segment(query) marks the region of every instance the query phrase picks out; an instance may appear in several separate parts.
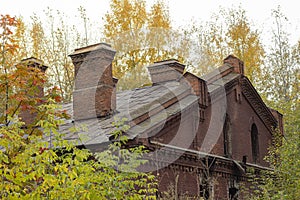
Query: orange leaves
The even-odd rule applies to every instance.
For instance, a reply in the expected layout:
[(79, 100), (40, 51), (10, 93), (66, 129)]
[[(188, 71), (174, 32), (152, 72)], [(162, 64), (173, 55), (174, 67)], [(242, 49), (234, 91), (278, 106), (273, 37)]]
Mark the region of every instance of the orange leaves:
[(11, 96), (11, 97), (15, 99), (15, 100), (20, 102), (25, 100), (26, 98), (25, 99), (24, 94), (15, 94)]
[(6, 24), (10, 26), (16, 26), (18, 22), (17, 21), (15, 18), (16, 17), (12, 17), (9, 15), (8, 14), (4, 15), (1, 14), (0, 17), (1, 17), (0, 20), (1, 21), (0, 25), (3, 26), (3, 24)]
[(32, 109), (32, 106), (30, 105), (25, 104), (21, 106), (22, 111), (23, 110), (27, 110)]
[(9, 53), (9, 54), (13, 55), (17, 49), (18, 47), (14, 38), (13, 37), (14, 28), (16, 28), (19, 22), (14, 18), (16, 17), (12, 17), (8, 15), (0, 15), (0, 34), (1, 50), (2, 56), (1, 54), (2, 59), (4, 58), (5, 54)]
[(37, 90), (38, 88), (35, 89), (35, 87), (44, 87), (44, 85), (46, 81), (46, 77), (45, 75), (39, 68), (25, 64), (20, 64), (16, 66), (16, 68), (15, 73), (12, 74), (11, 79), (12, 81), (13, 79), (15, 80), (15, 84), (18, 85), (18, 88), (31, 88), (31, 90)]
[(0, 29), (2, 33), (1, 32), (1, 37), (8, 37), (8, 36), (13, 34), (12, 28), (17, 26), (18, 25), (18, 21), (14, 18), (16, 17), (11, 17), (8, 15), (0, 15)]
[(55, 102), (61, 102), (62, 100), (62, 98), (58, 95), (57, 94), (54, 98)]
[(40, 147), (39, 152), (41, 154), (45, 151), (50, 149), (48, 148), (46, 148)]
[(55, 86), (49, 90), (48, 91), (47, 93), (49, 94), (47, 95), (49, 99), (50, 98), (52, 99), (57, 103), (63, 102), (62, 101), (63, 99), (62, 98), (60, 94), (61, 94), (61, 92), (60, 88), (59, 88), (56, 86)]
[(38, 106), (45, 102), (46, 102), (43, 91), (46, 79), (45, 75), (38, 67), (33, 64), (28, 66), (28, 63), (21, 63), (14, 66), (10, 66), (9, 70), (8, 70), (0, 76), (0, 96), (5, 97), (2, 102), (6, 117), (5, 120), (5, 125), (9, 122), (8, 118), (13, 118), (18, 115), (18, 117), (24, 121), (25, 118), (35, 118), (36, 114), (38, 111)]

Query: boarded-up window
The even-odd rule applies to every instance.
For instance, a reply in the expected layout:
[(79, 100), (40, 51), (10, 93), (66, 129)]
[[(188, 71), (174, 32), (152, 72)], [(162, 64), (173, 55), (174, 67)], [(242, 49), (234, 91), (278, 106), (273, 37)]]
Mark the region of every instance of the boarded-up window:
[(258, 162), (259, 154), (259, 146), (258, 135), (258, 131), (257, 126), (253, 123), (251, 127), (251, 137), (252, 153), (252, 158), (254, 163), (257, 163)]
[(223, 127), (224, 144), (224, 156), (230, 158), (232, 157), (232, 145), (231, 136), (230, 123), (230, 119), (228, 114), (226, 114)]

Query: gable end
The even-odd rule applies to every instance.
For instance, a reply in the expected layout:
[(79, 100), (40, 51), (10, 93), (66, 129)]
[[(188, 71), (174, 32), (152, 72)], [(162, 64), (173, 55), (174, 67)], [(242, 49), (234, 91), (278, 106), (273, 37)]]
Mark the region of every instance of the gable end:
[(272, 114), (261, 98), (260, 96), (254, 88), (253, 86), (248, 79), (249, 78), (243, 77), (241, 81), (242, 92), (253, 108), (257, 113), (260, 118), (261, 118), (263, 122), (270, 131), (271, 133), (273, 128), (276, 128), (277, 124), (277, 121)]

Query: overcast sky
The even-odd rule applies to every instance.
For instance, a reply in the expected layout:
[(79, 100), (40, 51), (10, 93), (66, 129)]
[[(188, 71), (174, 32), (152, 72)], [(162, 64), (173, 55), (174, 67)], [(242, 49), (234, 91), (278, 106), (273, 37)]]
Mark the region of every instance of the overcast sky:
[[(173, 26), (183, 26), (192, 20), (199, 21), (208, 21), (211, 14), (218, 11), (220, 6), (227, 8), (241, 5), (245, 9), (250, 20), (252, 22), (261, 30), (263, 30), (264, 38), (268, 36), (267, 32), (271, 22), (271, 9), (275, 9), (279, 5), (281, 6), (284, 13), (288, 18), (291, 24), (288, 31), (291, 33), (291, 40), (293, 43), (300, 39), (300, 23), (299, 6), (297, 5), (297, 1), (281, 0), (247, 0), (245, 1), (233, 0), (165, 0), (170, 9), (170, 15)], [(92, 22), (101, 22), (104, 15), (109, 9), (109, 0), (0, 0), (0, 14), (21, 15), (28, 19), (34, 13), (40, 16), (43, 16), (43, 12), (48, 6), (54, 10), (58, 9), (65, 13), (65, 15), (69, 16), (69, 20), (74, 24), (74, 16), (78, 15), (77, 8), (82, 5), (86, 8), (88, 17), (90, 18)], [(146, 0), (149, 5), (154, 2), (154, 0)]]

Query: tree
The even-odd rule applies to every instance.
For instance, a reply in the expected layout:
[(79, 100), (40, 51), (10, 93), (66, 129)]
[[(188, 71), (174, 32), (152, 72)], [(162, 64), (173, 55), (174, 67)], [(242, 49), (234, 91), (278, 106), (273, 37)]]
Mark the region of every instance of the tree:
[(299, 69), (300, 65), (299, 60), (299, 42), (295, 45), (291, 45), (289, 42), (288, 35), (285, 27), (288, 20), (281, 11), (280, 7), (279, 7), (271, 12), (274, 20), (273, 37), (271, 50), (267, 60), (267, 66), (263, 70), (264, 76), (265, 78), (264, 85), (266, 97), (264, 97), (268, 104), (282, 113), (284, 117), (284, 125), (285, 133), (284, 137), (280, 132), (275, 133), (275, 139), (269, 150), (269, 154), (266, 158), (273, 170), (265, 173), (260, 177), (257, 177), (258, 183), (257, 181), (258, 195), (254, 199), (290, 199), (292, 200), (300, 198), (300, 156), (300, 141), (299, 132), (300, 128), (299, 85)]
[(259, 30), (252, 30), (249, 22), (246, 16), (246, 11), (240, 8), (236, 13), (235, 10), (230, 10), (229, 13), (230, 18), (228, 24), (229, 28), (226, 34), (228, 38), (227, 43), (230, 49), (231, 53), (235, 55), (244, 61), (245, 69), (245, 73), (248, 78), (256, 85), (257, 78), (261, 78), (261, 67), (264, 63), (265, 52), (260, 39)]
[(44, 29), (42, 25), (42, 23), (36, 15), (35, 15), (31, 17), (32, 21), (32, 23), (30, 31), (30, 36), (32, 47), (32, 53), (31, 51), (32, 56), (37, 58), (40, 59), (46, 56), (47, 54), (47, 52), (45, 52), (44, 43), (45, 41), (46, 43)]
[(104, 34), (107, 42), (110, 43), (117, 52), (113, 65), (114, 76), (121, 79), (118, 84), (118, 89), (129, 89), (139, 87), (151, 83), (145, 66), (156, 61), (174, 57), (174, 53), (167, 50), (165, 46), (168, 40), (168, 34), (171, 30), (171, 26), (167, 9), (164, 3), (160, 1), (152, 5), (150, 12), (146, 12), (146, 1), (130, 0), (111, 0), (111, 12), (107, 13), (105, 17)]
[(12, 57), (10, 58), (12, 61), (12, 63), (17, 63), (21, 60), (29, 57), (28, 52), (29, 54), (28, 49), (29, 48), (28, 41), (29, 35), (27, 31), (28, 27), (27, 26), (23, 20), (22, 17), (20, 17), (16, 19), (17, 23), (16, 25), (16, 29), (13, 35), (13, 37), (18, 47), (16, 50), (16, 51)]
[(4, 92), (0, 92), (1, 102), (1, 108), (2, 113), (1, 118), (5, 119), (3, 120), (6, 125), (9, 121), (8, 117), (5, 111), (8, 110), (10, 97), (9, 99), (9, 83), (8, 75), (11, 70), (9, 66), (13, 64), (10, 58), (12, 58), (14, 54), (17, 47), (16, 41), (13, 37), (13, 31), (12, 29), (16, 28), (17, 24), (17, 20), (15, 18), (11, 17), (8, 15), (1, 15), (0, 22), (0, 30), (2, 31), (0, 36), (1, 48), (1, 81), (1, 87)]
[[(49, 8), (46, 13), (46, 18), (49, 22), (49, 27), (45, 27), (37, 16), (32, 17), (32, 27), (31, 29), (32, 41), (28, 43), (31, 44), (32, 48), (30, 54), (37, 52), (35, 57), (43, 59), (50, 67), (48, 72), (51, 77), (49, 80), (50, 85), (57, 85), (60, 89), (61, 96), (64, 102), (68, 102), (71, 100), (73, 88), (74, 71), (73, 66), (71, 60), (68, 56), (75, 47), (71, 45), (71, 41), (75, 43), (79, 41), (73, 39), (73, 33), (76, 34), (76, 31), (69, 28), (64, 22), (64, 16), (58, 10), (56, 14)], [(47, 34), (43, 34), (45, 29), (51, 32)], [(38, 46), (39, 52), (35, 51), (35, 46)], [(59, 25), (58, 26), (57, 21), (59, 21)]]
[(295, 117), (300, 115), (297, 115), (299, 107), (299, 72), (300, 68), (299, 55), (299, 44), (291, 45), (289, 42), (288, 35), (285, 27), (288, 19), (284, 16), (279, 7), (277, 9), (272, 11), (275, 26), (273, 29), (273, 36), (271, 50), (268, 56), (267, 63), (268, 67), (264, 67), (264, 72), (265, 80), (263, 84), (268, 87), (264, 87), (264, 92), (266, 95), (266, 100), (271, 106), (279, 111), (284, 114), (285, 122), (285, 126), (287, 133), (292, 132), (299, 131), (299, 126), (293, 122), (298, 119)]
[[(84, 148), (79, 148), (77, 141), (66, 140), (64, 134), (60, 133), (59, 128), (68, 116), (57, 104), (61, 100), (59, 91), (55, 87), (42, 96), (37, 95), (46, 82), (46, 75), (37, 67), (30, 66), (26, 63), (22, 62), (16, 65), (12, 65), (6, 61), (9, 54), (16, 52), (17, 46), (13, 44), (13, 31), (17, 28), (16, 19), (7, 15), (1, 17), (1, 52), (0, 95), (5, 97), (1, 105), (4, 105), (0, 118), (0, 199), (125, 199), (155, 199), (156, 184), (153, 175), (144, 173), (137, 173), (136, 168), (146, 162), (140, 158), (145, 151), (143, 145), (126, 149), (120, 148), (127, 144), (127, 138), (121, 134), (129, 128), (123, 120), (117, 121), (113, 124), (116, 128), (112, 135), (116, 139), (107, 149), (95, 154)], [(21, 116), (24, 111), (29, 111), (35, 119), (26, 124)]]
[[(60, 88), (59, 92), (65, 103), (71, 101), (74, 82), (73, 65), (68, 55), (75, 49), (87, 44), (87, 36), (92, 35), (87, 33), (87, 29), (92, 26), (86, 17), (85, 10), (82, 6), (79, 10), (84, 23), (83, 25), (85, 28), (85, 36), (81, 35), (76, 26), (70, 26), (64, 23), (66, 16), (58, 11), (56, 12), (49, 8), (45, 13), (45, 18), (48, 23), (42, 23), (41, 18), (35, 15), (31, 16), (31, 21), (26, 23), (24, 22), (22, 18), (16, 19), (16, 31), (11, 35), (14, 45), (21, 47), (15, 50), (14, 54), (7, 55), (7, 61), (10, 60), (12, 66), (21, 60), (30, 57), (34, 57), (43, 60), (49, 68), (47, 72), (50, 78), (48, 80), (50, 85), (56, 85)], [(50, 30), (49, 32), (44, 30)], [(90, 41), (94, 41), (91, 38)]]
[(299, 155), (300, 151), (299, 150), (300, 142), (298, 132), (289, 133), (289, 135), (287, 139), (284, 138), (281, 133), (275, 131), (273, 145), (269, 149), (269, 154), (265, 159), (270, 163), (270, 167), (272, 167), (272, 170), (266, 171), (262, 171), (258, 174), (255, 174), (254, 171), (250, 171), (248, 175), (251, 177), (250, 182), (253, 185), (251, 193), (243, 191), (244, 195), (248, 195), (247, 198), (255, 200), (279, 200), (283, 199), (290, 200), (295, 200), (300, 198), (300, 172), (299, 168), (300, 166)]
[[(142, 146), (126, 149), (121, 149), (120, 146), (126, 144), (126, 137), (121, 137), (120, 133), (125, 130), (121, 127), (113, 133), (116, 138), (123, 138), (109, 146), (108, 150), (93, 154), (86, 149), (77, 148), (75, 143), (63, 139), (63, 135), (59, 133), (56, 127), (63, 122), (60, 120), (54, 120), (53, 113), (56, 107), (54, 103), (38, 107), (49, 117), (37, 123), (46, 135), (52, 134), (52, 140), (48, 141), (43, 140), (39, 137), (32, 135), (25, 138), (25, 130), (21, 128), (22, 123), (15, 121), (13, 125), (0, 127), (2, 135), (0, 139), (0, 145), (6, 150), (0, 152), (0, 186), (1, 190), (0, 195), (1, 199), (34, 199), (32, 198), (62, 199), (155, 199), (156, 186), (153, 175), (144, 173), (137, 173), (136, 167), (146, 162), (140, 159), (144, 151)], [(123, 164), (122, 160), (127, 160)]]
[(212, 69), (211, 66), (218, 66), (222, 63), (224, 58), (231, 54), (233, 54), (243, 60), (245, 65), (245, 74), (256, 86), (256, 82), (260, 81), (261, 75), (260, 69), (263, 64), (265, 53), (263, 46), (260, 40), (260, 34), (258, 30), (253, 29), (246, 15), (246, 11), (239, 7), (240, 8), (227, 10), (221, 9), (219, 10), (218, 14), (214, 14), (211, 21), (207, 22), (205, 26), (200, 26), (194, 25), (191, 31), (193, 36), (197, 38), (199, 47), (202, 60), (199, 59), (198, 63), (194, 63), (195, 71), (202, 75)]

